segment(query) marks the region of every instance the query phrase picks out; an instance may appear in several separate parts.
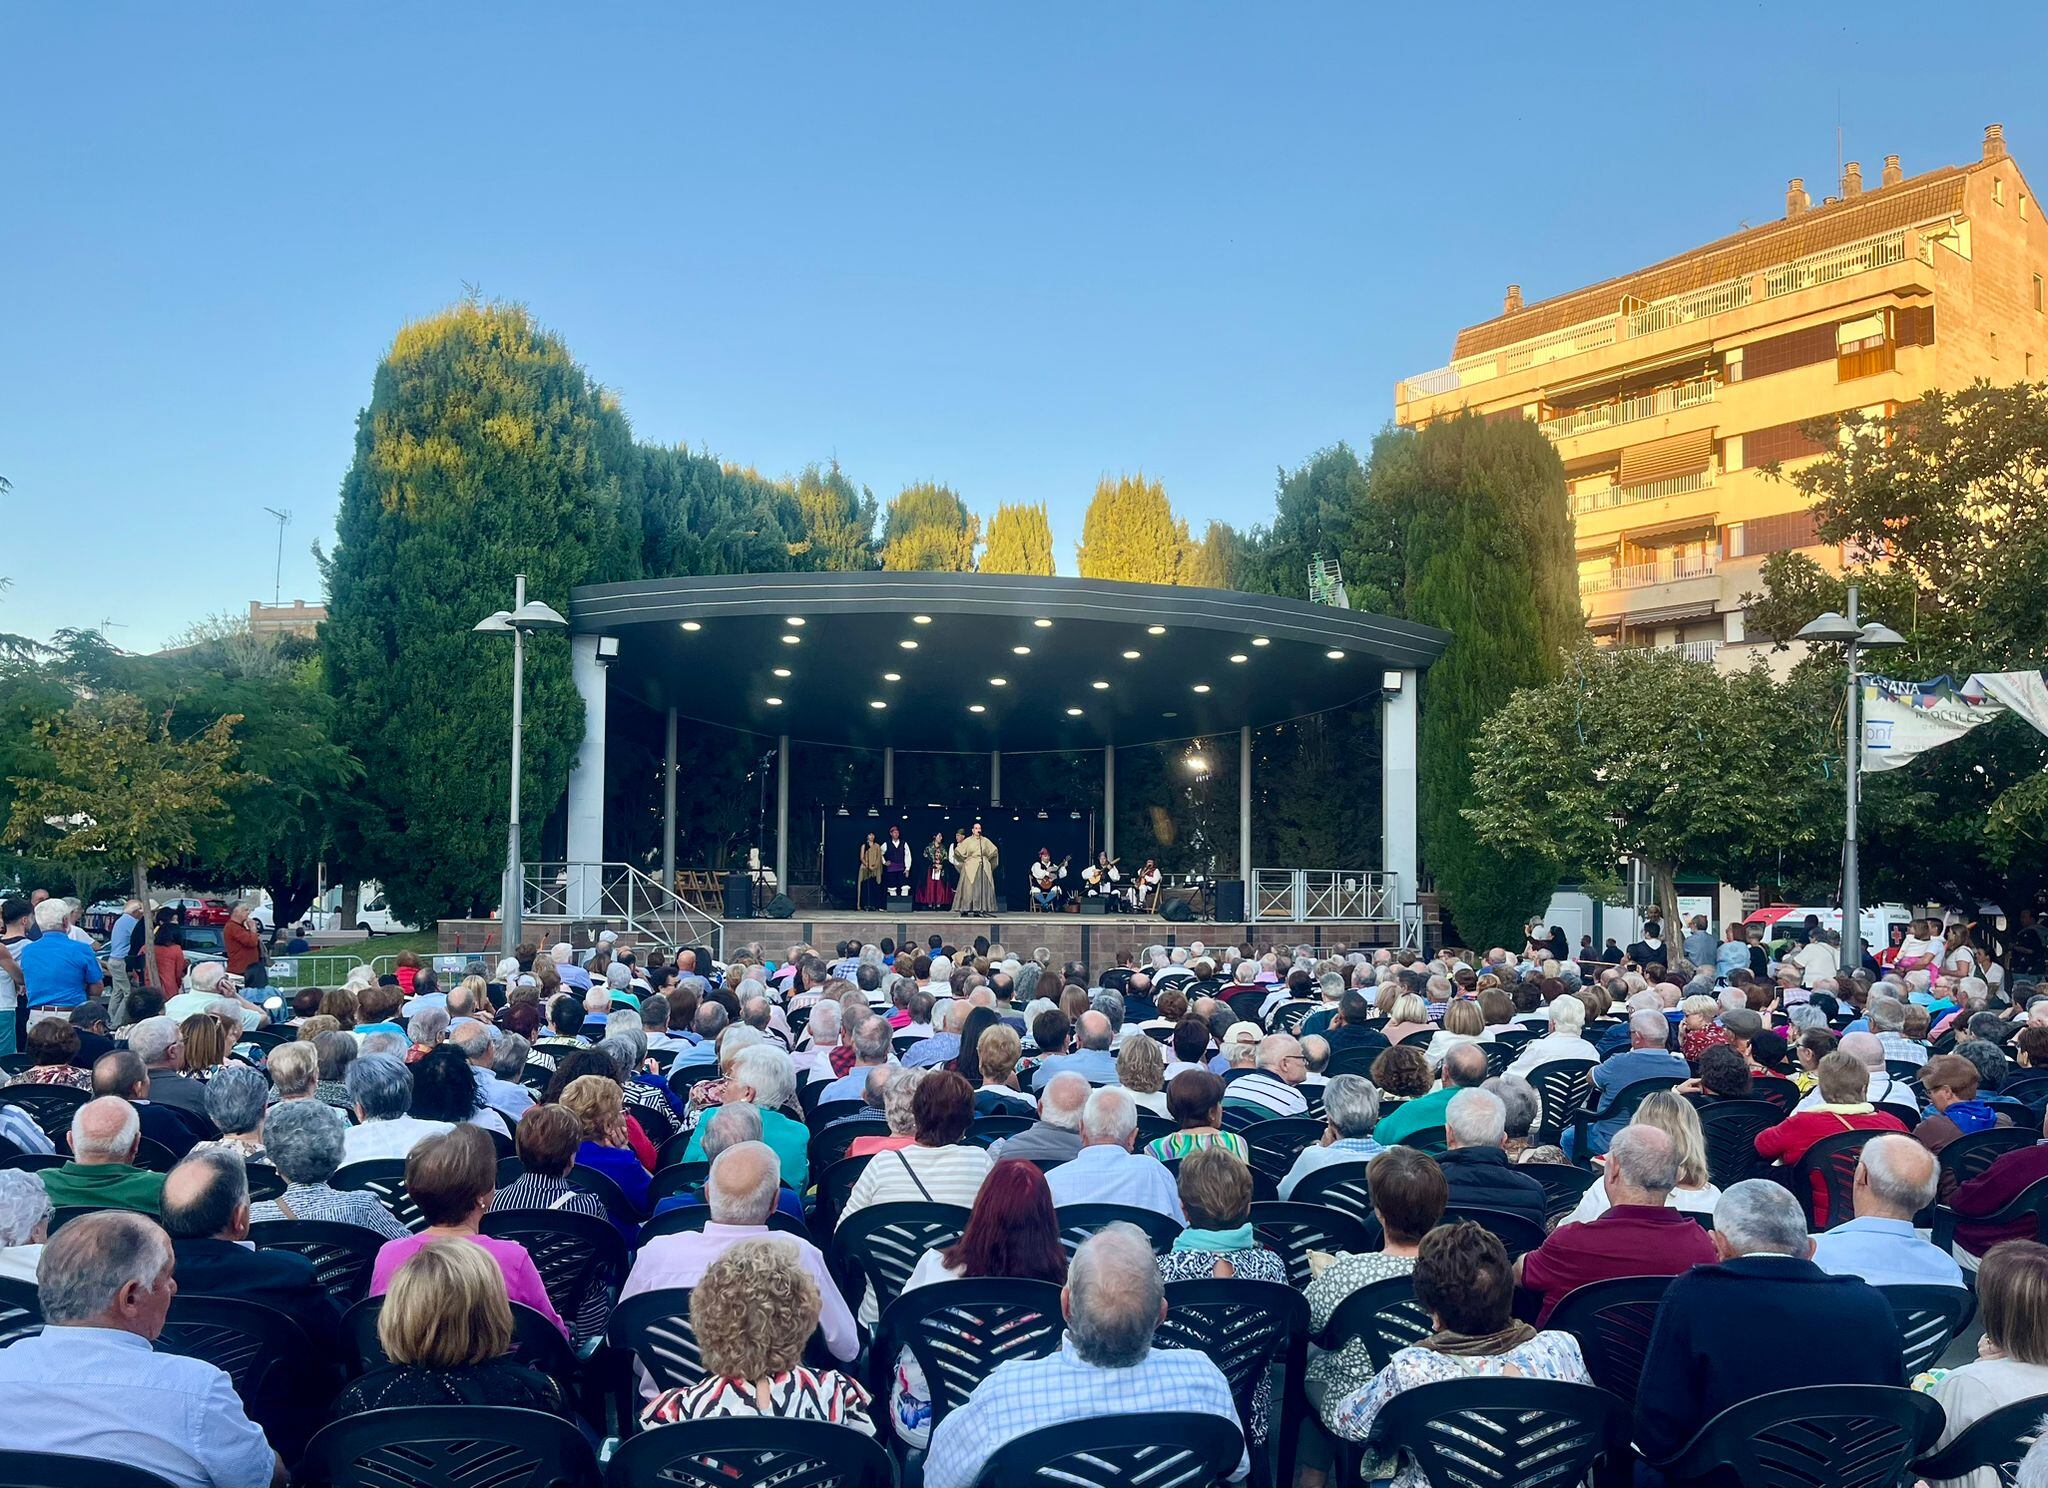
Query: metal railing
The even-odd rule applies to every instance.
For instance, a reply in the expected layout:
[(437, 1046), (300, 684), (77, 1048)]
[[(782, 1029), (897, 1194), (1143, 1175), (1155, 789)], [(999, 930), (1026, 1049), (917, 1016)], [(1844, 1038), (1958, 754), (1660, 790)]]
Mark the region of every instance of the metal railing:
[(1776, 297), (1904, 261), (1906, 257), (1906, 234), (1903, 228), (1845, 246), (1809, 255), (1766, 270), (1764, 276), (1766, 297)]
[(1628, 486), (1611, 486), (1590, 492), (1573, 494), (1569, 499), (1572, 513), (1580, 514), (1710, 489), (1718, 482), (1719, 466), (1711, 465), (1706, 470)]
[(1552, 439), (1560, 439), (1602, 428), (1615, 426), (1712, 402), (1716, 398), (1717, 379), (1706, 377), (1601, 404), (1582, 408), (1539, 422), (1539, 430)]
[(665, 944), (709, 944), (716, 955), (723, 955), (723, 923), (637, 867), (625, 862), (542, 862), (522, 866), (522, 915), (532, 917), (599, 921), (633, 931)]
[(1258, 921), (1314, 922), (1319, 921), (1396, 921), (1401, 911), (1396, 874), (1376, 870), (1254, 869), (1252, 919)]
[(1709, 575), (1715, 572), (1721, 556), (1717, 547), (1700, 554), (1646, 563), (1615, 566), (1606, 576), (1580, 577), (1581, 592), (1598, 592), (1636, 587)]
[(1431, 396), (1454, 391), (1463, 384), (1460, 374), (1455, 368), (1448, 366), (1402, 379), (1399, 389), (1399, 398), (1403, 401), (1409, 401), (1417, 397)]
[(273, 987), (294, 989), (306, 987), (335, 988), (341, 986), (350, 972), (360, 965), (376, 965), (371, 958), (345, 953), (308, 953), (292, 956), (272, 956), (267, 963), (270, 983)]
[(1723, 642), (1718, 640), (1695, 640), (1664, 644), (1653, 648), (1659, 651), (1676, 653), (1689, 660), (1711, 664), (1715, 663)]
[(1654, 303), (1628, 316), (1628, 336), (1637, 337), (1745, 306), (1752, 301), (1752, 279), (1748, 276), (1742, 276), (1693, 292)]

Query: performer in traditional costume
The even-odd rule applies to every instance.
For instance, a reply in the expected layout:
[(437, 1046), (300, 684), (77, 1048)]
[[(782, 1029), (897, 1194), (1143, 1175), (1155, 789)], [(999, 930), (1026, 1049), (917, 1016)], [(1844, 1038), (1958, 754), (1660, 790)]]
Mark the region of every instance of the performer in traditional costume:
[(881, 882), (887, 907), (893, 910), (904, 907), (908, 904), (911, 888), (911, 850), (898, 825), (892, 825), (888, 830), (888, 838), (882, 845), (883, 856)]
[(967, 836), (955, 845), (954, 856), (961, 872), (954, 907), (964, 916), (992, 916), (996, 911), (994, 871), (1000, 861), (997, 846), (983, 834), (982, 824), (976, 821)]
[(953, 896), (947, 873), (949, 854), (942, 833), (935, 833), (921, 854), (922, 860), (914, 902), (918, 908), (942, 910), (951, 906)]
[(1110, 857), (1106, 851), (1099, 851), (1096, 862), (1083, 870), (1084, 894), (1090, 898), (1101, 898), (1110, 912), (1115, 912), (1122, 907), (1121, 876), (1117, 860)]
[(1148, 858), (1131, 885), (1130, 902), (1133, 910), (1140, 913), (1156, 911), (1162, 876), (1155, 859)]
[(883, 908), (881, 886), (884, 857), (883, 850), (874, 833), (870, 831), (860, 849), (856, 891), (856, 910), (879, 909)]
[(1049, 913), (1057, 911), (1065, 894), (1062, 885), (1068, 874), (1068, 859), (1054, 864), (1048, 848), (1041, 847), (1036, 860), (1030, 865), (1031, 891), (1032, 902), (1036, 909)]

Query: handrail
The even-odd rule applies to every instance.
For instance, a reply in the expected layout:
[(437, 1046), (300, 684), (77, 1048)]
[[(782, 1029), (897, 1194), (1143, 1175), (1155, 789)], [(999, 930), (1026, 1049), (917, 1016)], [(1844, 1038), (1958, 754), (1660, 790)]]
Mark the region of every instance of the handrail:
[(616, 921), (635, 932), (666, 943), (709, 942), (715, 955), (722, 956), (724, 924), (632, 863), (609, 862), (534, 862), (522, 866), (522, 913), (528, 916)]
[(1718, 483), (1718, 467), (1710, 465), (1708, 469), (1629, 486), (1609, 486), (1595, 491), (1573, 494), (1569, 499), (1570, 509), (1575, 515), (1710, 489)]
[(1613, 589), (1629, 588), (1710, 575), (1716, 571), (1721, 555), (1717, 547), (1694, 557), (1618, 566), (1605, 575), (1580, 579), (1581, 592), (1600, 592)]
[(1254, 869), (1251, 904), (1247, 906), (1251, 921), (1275, 920), (1302, 923), (1321, 921), (1376, 921), (1399, 920), (1401, 910), (1397, 875), (1388, 871), (1356, 869)]
[(1706, 377), (1632, 396), (1577, 409), (1540, 422), (1538, 428), (1549, 438), (1560, 439), (1597, 429), (1623, 424), (1711, 402), (1715, 399), (1719, 380)]
[(1775, 297), (1905, 261), (1905, 230), (1901, 228), (1834, 249), (1807, 255), (1764, 271), (1766, 298)]

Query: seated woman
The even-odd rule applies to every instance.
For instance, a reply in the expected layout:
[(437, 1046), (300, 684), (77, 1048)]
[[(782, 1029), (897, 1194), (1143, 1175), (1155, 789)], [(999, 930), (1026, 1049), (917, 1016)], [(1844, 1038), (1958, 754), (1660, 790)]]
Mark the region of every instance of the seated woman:
[(1134, 1035), (1125, 1039), (1117, 1055), (1116, 1065), (1119, 1082), (1141, 1110), (1163, 1117), (1170, 1115), (1165, 1092), (1165, 1059), (1161, 1045), (1147, 1035)]
[[(887, 1203), (937, 1203), (971, 1207), (992, 1165), (987, 1149), (963, 1141), (973, 1113), (972, 1092), (964, 1078), (950, 1070), (925, 1071), (912, 1096), (915, 1138), (911, 1145), (879, 1154), (869, 1161), (851, 1190), (840, 1217), (841, 1225), (865, 1207)], [(871, 1286), (861, 1305), (860, 1321), (872, 1327), (879, 1313)]]
[(1550, 1031), (1530, 1041), (1510, 1064), (1505, 1072), (1526, 1078), (1541, 1065), (1562, 1060), (1585, 1060), (1597, 1063), (1599, 1058), (1596, 1046), (1582, 1036), (1587, 1017), (1587, 1002), (1577, 997), (1565, 995), (1555, 998), (1549, 1005)]
[[(996, 1163), (976, 1198), (961, 1240), (948, 1248), (927, 1250), (903, 1286), (904, 1293), (931, 1283), (974, 1278), (1016, 1278), (1065, 1284), (1066, 1262), (1050, 1192), (1042, 1171), (1030, 1161), (1015, 1159)], [(906, 1348), (898, 1353), (889, 1412), (899, 1439), (921, 1448), (928, 1443), (930, 1424), (929, 1387), (922, 1372)]]
[[(609, 1055), (596, 1049), (582, 1048), (569, 1043), (556, 1042), (550, 1051), (536, 1047), (528, 1055), (530, 1064), (541, 1058), (554, 1058), (554, 1068), (540, 1098), (545, 1105), (559, 1102), (563, 1091), (575, 1080), (589, 1076), (599, 1076), (620, 1087), (622, 1108), (624, 1103), (623, 1078), (618, 1067)], [(625, 1114), (627, 1147), (650, 1174), (656, 1165), (658, 1149), (629, 1109)], [(578, 1004), (574, 1015), (580, 1019), (581, 1012)]]
[(85, 1092), (92, 1090), (91, 1072), (71, 1065), (81, 1046), (77, 1031), (66, 1018), (46, 1018), (28, 1027), (26, 1039), (26, 1051), (34, 1063), (5, 1081), (7, 1085), (36, 1084), (65, 1086)]
[[(1439, 1381), (1488, 1376), (1590, 1383), (1577, 1340), (1562, 1331), (1539, 1331), (1512, 1317), (1513, 1283), (1509, 1261), (1501, 1241), (1474, 1222), (1462, 1222), (1429, 1230), (1419, 1245), (1413, 1273), (1416, 1299), (1429, 1311), (1435, 1331), (1419, 1343), (1396, 1351), (1369, 1384), (1345, 1396), (1326, 1417), (1334, 1433), (1347, 1440), (1370, 1442), (1382, 1409), (1402, 1391)], [(1393, 1488), (1431, 1488), (1412, 1462), (1403, 1460)]]
[(1827, 1028), (1810, 1028), (1800, 1034), (1794, 1048), (1797, 1066), (1790, 1077), (1803, 1096), (1811, 1093), (1817, 1085), (1818, 1062), (1828, 1054), (1834, 1052), (1839, 1042), (1839, 1036)]
[(915, 1140), (916, 1123), (913, 1107), (915, 1091), (926, 1073), (924, 1069), (899, 1069), (890, 1072), (883, 1092), (883, 1113), (888, 1126), (888, 1134), (872, 1134), (857, 1138), (847, 1146), (845, 1157), (854, 1158), (911, 1146)]
[(1375, 1057), (1370, 1069), (1370, 1077), (1379, 1093), (1379, 1110), (1382, 1118), (1405, 1101), (1427, 1094), (1435, 1083), (1426, 1057), (1421, 1049), (1397, 1047), (1383, 1050)]
[(389, 1241), (379, 1251), (374, 1264), (369, 1295), (378, 1296), (387, 1291), (395, 1274), (421, 1247), (435, 1239), (461, 1239), (480, 1248), (494, 1260), (505, 1277), (508, 1300), (534, 1308), (566, 1335), (568, 1330), (557, 1313), (529, 1254), (520, 1243), (480, 1234), (481, 1218), (490, 1206), (495, 1190), (496, 1162), (493, 1144), (479, 1128), (458, 1125), (450, 1132), (426, 1138), (413, 1147), (406, 1159), (406, 1189), (428, 1224), (424, 1231)]
[(1240, 1135), (1221, 1129), (1221, 1107), (1225, 1087), (1221, 1078), (1205, 1070), (1189, 1070), (1175, 1075), (1166, 1090), (1168, 1113), (1180, 1130), (1146, 1144), (1145, 1153), (1161, 1161), (1186, 1157), (1198, 1151), (1214, 1147), (1228, 1152), (1249, 1164), (1249, 1149)]
[(853, 1379), (835, 1370), (815, 1372), (800, 1364), (805, 1346), (818, 1325), (821, 1303), (818, 1286), (785, 1241), (753, 1238), (733, 1245), (711, 1264), (691, 1291), (690, 1318), (706, 1377), (693, 1386), (664, 1391), (644, 1408), (642, 1422), (649, 1426), (699, 1419), (766, 1417), (831, 1422), (874, 1435), (867, 1392)]
[(269, 1079), (248, 1065), (232, 1062), (219, 1068), (206, 1086), (205, 1103), (208, 1118), (223, 1135), (218, 1141), (199, 1144), (233, 1149), (248, 1163), (268, 1162), (262, 1136), (270, 1087)]
[(183, 1072), (187, 1077), (204, 1082), (227, 1062), (234, 1043), (241, 1031), (238, 1022), (231, 1034), (227, 1021), (209, 1011), (189, 1015), (179, 1025), (180, 1040), (183, 1046)]
[(1535, 1136), (1542, 1114), (1541, 1098), (1527, 1080), (1513, 1075), (1489, 1077), (1482, 1086), (1502, 1100), (1505, 1115), (1504, 1148), (1511, 1163), (1568, 1163), (1569, 1159), (1557, 1143), (1536, 1143)]
[[(1935, 1450), (1945, 1447), (1976, 1421), (2009, 1404), (2048, 1395), (2048, 1248), (2032, 1240), (2009, 1240), (1993, 1246), (1982, 1259), (1975, 1278), (1982, 1330), (1975, 1360), (1949, 1371), (1934, 1371), (1913, 1381), (1914, 1388), (1929, 1389), (1947, 1416)], [(1964, 1478), (1933, 1481), (1928, 1488), (1995, 1488), (2001, 1478), (1988, 1468)]]
[[(1704, 1137), (1697, 1108), (1674, 1090), (1656, 1091), (1642, 1100), (1629, 1124), (1654, 1126), (1671, 1136), (1680, 1164), (1678, 1182), (1666, 1199), (1667, 1207), (1689, 1212), (1711, 1214), (1722, 1193), (1710, 1180)], [(1579, 1202), (1562, 1223), (1588, 1223), (1606, 1212), (1610, 1206), (1604, 1183), (1595, 1182), (1586, 1189)]]
[[(1171, 1251), (1158, 1259), (1162, 1281), (1242, 1279), (1286, 1284), (1289, 1278), (1284, 1258), (1259, 1244), (1249, 1218), (1253, 1189), (1252, 1171), (1242, 1159), (1217, 1147), (1206, 1147), (1182, 1159), (1178, 1172), (1178, 1189), (1189, 1225), (1175, 1238)], [(1255, 1443), (1265, 1441), (1270, 1424), (1270, 1381), (1262, 1379), (1253, 1400), (1250, 1435)]]
[(1698, 1105), (1705, 1106), (1721, 1100), (1745, 1100), (1754, 1098), (1752, 1073), (1749, 1060), (1729, 1043), (1708, 1045), (1698, 1063), (1696, 1077), (1676, 1088)]
[(367, 1191), (334, 1189), (328, 1182), (343, 1160), (346, 1120), (331, 1106), (314, 1099), (282, 1102), (264, 1118), (265, 1155), (286, 1182), (285, 1192), (276, 1199), (252, 1204), (250, 1221), (316, 1220), (357, 1225), (393, 1241), (409, 1233), (374, 1195)]
[(0, 1171), (0, 1278), (36, 1286), (40, 1260), (53, 1210), (46, 1191), (34, 1172), (8, 1168)]
[(1388, 1022), (1381, 1030), (1390, 1044), (1399, 1044), (1404, 1039), (1418, 1033), (1437, 1031), (1436, 1025), (1429, 1021), (1428, 1004), (1420, 994), (1404, 991), (1393, 1003)]
[(649, 1173), (630, 1149), (620, 1088), (614, 1080), (602, 1075), (583, 1075), (571, 1081), (561, 1092), (558, 1105), (579, 1121), (582, 1139), (575, 1155), (576, 1162), (613, 1180), (634, 1215), (645, 1215), (650, 1184)]
[(1707, 1049), (1727, 1042), (1728, 1036), (1718, 1020), (1722, 1010), (1719, 1001), (1712, 995), (1698, 993), (1684, 998), (1680, 1005), (1682, 1016), (1679, 1027), (1680, 1053), (1691, 1064), (1698, 1068)]
[(975, 1094), (974, 1109), (976, 1115), (1010, 1115), (1036, 1119), (1037, 1105), (1018, 1088), (1017, 1069), (1022, 1056), (1021, 1040), (1015, 1031), (999, 1023), (981, 1033), (976, 1045), (980, 1085)]
[[(1820, 1060), (1817, 1076), (1822, 1105), (1798, 1112), (1755, 1136), (1754, 1147), (1759, 1155), (1793, 1167), (1821, 1139), (1849, 1130), (1906, 1131), (1905, 1123), (1895, 1115), (1874, 1108), (1867, 1099), (1869, 1072), (1855, 1055), (1838, 1050)], [(1816, 1230), (1828, 1225), (1828, 1188), (1825, 1174), (1816, 1170), (1812, 1175), (1811, 1212)]]
[(566, 1416), (569, 1411), (557, 1382), (510, 1359), (513, 1323), (504, 1276), (491, 1258), (472, 1243), (438, 1238), (423, 1245), (395, 1272), (377, 1319), (378, 1340), (390, 1363), (371, 1370), (348, 1385), (335, 1402), (336, 1419), (389, 1406), (506, 1405)]
[(503, 1115), (487, 1106), (474, 1074), (461, 1050), (451, 1044), (439, 1044), (412, 1061), (412, 1093), (408, 1114), (422, 1120), (475, 1125), (507, 1137), (511, 1133)]
[(1468, 999), (1455, 999), (1446, 1007), (1441, 1030), (1434, 1035), (1425, 1049), (1425, 1056), (1432, 1069), (1440, 1069), (1444, 1059), (1451, 1049), (1462, 1044), (1479, 1042), (1486, 1029), (1486, 1021), (1478, 1003)]

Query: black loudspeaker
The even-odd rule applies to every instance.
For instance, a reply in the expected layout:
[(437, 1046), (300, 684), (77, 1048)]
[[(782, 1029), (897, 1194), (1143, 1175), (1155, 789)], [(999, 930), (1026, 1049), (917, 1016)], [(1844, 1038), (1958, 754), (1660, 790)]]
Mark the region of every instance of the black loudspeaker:
[(744, 872), (732, 871), (727, 874), (724, 883), (724, 913), (727, 918), (749, 918), (753, 915), (751, 879)]
[(1084, 915), (1107, 915), (1109, 900), (1101, 896), (1084, 896), (1079, 902), (1080, 912)]
[(1230, 923), (1244, 921), (1246, 912), (1245, 881), (1234, 880), (1219, 880), (1216, 885), (1215, 919), (1220, 922)]
[(783, 894), (778, 893), (764, 908), (764, 913), (767, 917), (777, 919), (788, 919), (793, 915), (794, 907), (793, 901)]
[(1194, 920), (1195, 916), (1186, 897), (1180, 897), (1165, 904), (1160, 912), (1162, 920), (1178, 923), (1186, 923)]

